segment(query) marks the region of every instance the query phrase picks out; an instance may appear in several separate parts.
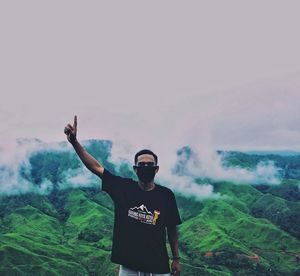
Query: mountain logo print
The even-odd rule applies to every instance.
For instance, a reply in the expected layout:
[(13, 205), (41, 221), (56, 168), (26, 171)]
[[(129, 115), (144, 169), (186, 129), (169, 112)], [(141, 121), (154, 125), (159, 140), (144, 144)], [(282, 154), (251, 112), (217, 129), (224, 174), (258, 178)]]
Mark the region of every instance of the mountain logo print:
[(158, 210), (154, 210), (154, 212), (149, 211), (147, 207), (143, 204), (139, 205), (141, 206), (137, 206), (129, 208), (128, 212), (128, 216), (134, 219), (140, 221), (138, 222), (154, 225), (156, 225), (158, 219), (160, 214), (160, 211)]

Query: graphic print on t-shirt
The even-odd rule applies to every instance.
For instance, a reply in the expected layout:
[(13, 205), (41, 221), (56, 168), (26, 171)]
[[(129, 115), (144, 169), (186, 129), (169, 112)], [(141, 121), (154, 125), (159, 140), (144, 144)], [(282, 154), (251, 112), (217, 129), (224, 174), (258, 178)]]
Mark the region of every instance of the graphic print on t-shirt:
[(156, 225), (157, 220), (160, 214), (160, 211), (155, 209), (153, 213), (147, 209), (147, 208), (143, 203), (141, 206), (129, 208), (128, 212), (128, 216), (139, 221), (143, 223), (149, 224)]

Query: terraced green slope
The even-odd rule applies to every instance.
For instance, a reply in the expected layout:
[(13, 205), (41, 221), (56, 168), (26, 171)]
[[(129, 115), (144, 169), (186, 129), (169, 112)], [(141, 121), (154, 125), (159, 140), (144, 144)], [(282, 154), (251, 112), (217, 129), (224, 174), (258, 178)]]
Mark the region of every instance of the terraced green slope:
[[(14, 207), (2, 217), (1, 223), (0, 256), (0, 275), (33, 275), (114, 275), (115, 266), (110, 263), (110, 258), (112, 219), (112, 211), (85, 197), (85, 192), (78, 190), (68, 190), (61, 193), (61, 198), (65, 198), (64, 203), (64, 207), (68, 214), (68, 218), (64, 221), (60, 220), (57, 216), (52, 216), (43, 212), (44, 206), (40, 205), (41, 209), (33, 207), (34, 202), (27, 202), (28, 204), (19, 208), (13, 204)], [(47, 206), (52, 208), (50, 213), (57, 214), (54, 205), (49, 206), (49, 202), (45, 199)], [(16, 197), (1, 199), (8, 203)], [(22, 201), (20, 196), (18, 201)]]
[[(185, 222), (180, 229), (182, 246), (188, 257), (194, 264), (201, 265), (207, 264), (209, 257), (205, 257), (206, 252), (222, 252), (237, 253), (230, 258), (223, 260), (222, 264), (231, 269), (232, 273), (236, 273), (241, 270), (241, 262), (235, 263), (237, 254), (245, 254), (249, 256), (253, 256), (257, 253), (260, 257), (260, 264), (266, 272), (270, 269), (279, 273), (287, 274), (297, 270), (299, 266), (299, 261), (292, 255), (284, 252), (298, 254), (300, 247), (300, 242), (295, 238), (286, 233), (265, 219), (257, 219), (233, 207), (224, 201), (221, 200), (217, 201), (210, 201), (206, 202), (205, 207), (199, 215)], [(257, 267), (255, 263), (248, 262), (243, 269), (246, 276), (250, 271)]]
[[(27, 194), (10, 196), (0, 196), (0, 275), (100, 275), (116, 275), (116, 266), (110, 262), (110, 256), (113, 219), (113, 205), (109, 197), (99, 189), (99, 179), (94, 188), (83, 188), (59, 190), (58, 187), (66, 181), (65, 173), (71, 162), (76, 170), (80, 164), (74, 154), (65, 153), (38, 152), (31, 160), (32, 169), (30, 173), (24, 171), (24, 177), (39, 186), (43, 179), (51, 179), (56, 187), (53, 192), (48, 195)], [(284, 184), (275, 187), (242, 185), (225, 182), (212, 183), (215, 191), (222, 195), (220, 199), (199, 201), (177, 195), (177, 200), (183, 222), (179, 228), (180, 234), (180, 250), (182, 257), (182, 276), (207, 275), (300, 275), (300, 228), (298, 189), (298, 179), (285, 179)], [(98, 158), (103, 158), (102, 162), (113, 171), (113, 166), (107, 160), (110, 143), (106, 142), (92, 141), (89, 145), (89, 150)], [(133, 176), (128, 167), (122, 166), (122, 172), (127, 176)], [(252, 161), (243, 155), (247, 167), (252, 167)], [(235, 157), (234, 162), (239, 165), (241, 160)], [(280, 158), (280, 162), (287, 164), (288, 160)], [(296, 173), (296, 166), (294, 165), (292, 173)], [(51, 174), (47, 171), (51, 163)]]

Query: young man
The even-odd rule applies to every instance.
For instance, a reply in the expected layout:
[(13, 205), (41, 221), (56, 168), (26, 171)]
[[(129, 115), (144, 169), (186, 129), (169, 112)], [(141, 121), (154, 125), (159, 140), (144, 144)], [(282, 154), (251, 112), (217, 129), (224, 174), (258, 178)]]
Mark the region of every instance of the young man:
[(75, 115), (73, 125), (69, 124), (66, 126), (64, 131), (69, 141), (84, 164), (90, 171), (99, 176), (102, 180), (102, 190), (107, 192), (114, 202), (115, 208), (115, 218), (113, 236), (112, 256), (111, 261), (120, 265), (119, 276), (127, 276), (170, 275), (169, 259), (166, 247), (166, 231), (173, 256), (172, 266), (171, 264), (172, 275), (180, 276), (180, 261), (178, 249), (178, 240), (177, 225), (181, 223), (174, 194), (170, 189), (154, 183), (154, 178), (159, 169), (157, 156), (151, 150), (141, 150), (135, 156), (135, 164), (133, 167), (138, 177), (138, 182), (131, 179), (113, 175), (107, 170), (93, 157), (83, 148), (77, 140), (77, 118)]

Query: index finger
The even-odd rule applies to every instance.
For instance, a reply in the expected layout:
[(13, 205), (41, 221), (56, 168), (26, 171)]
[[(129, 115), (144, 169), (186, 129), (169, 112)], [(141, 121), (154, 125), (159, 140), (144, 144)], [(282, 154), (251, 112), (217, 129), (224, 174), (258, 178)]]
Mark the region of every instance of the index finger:
[(74, 119), (74, 124), (73, 125), (75, 129), (77, 126), (77, 116), (75, 114)]

